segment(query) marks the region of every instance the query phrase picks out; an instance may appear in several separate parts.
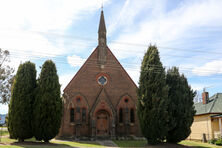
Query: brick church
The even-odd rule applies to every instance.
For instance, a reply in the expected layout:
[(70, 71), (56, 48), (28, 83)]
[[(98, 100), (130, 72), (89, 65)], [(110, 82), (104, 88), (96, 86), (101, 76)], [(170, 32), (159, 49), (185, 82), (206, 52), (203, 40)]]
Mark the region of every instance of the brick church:
[(66, 137), (102, 137), (113, 138), (119, 136), (127, 136), (131, 135), (138, 136), (140, 135), (139, 122), (136, 113), (137, 92), (137, 87), (136, 85), (127, 73), (113, 54), (107, 45), (105, 21), (103, 11), (101, 12), (98, 34), (98, 45), (80, 69), (69, 83), (64, 90), (64, 98), (63, 117), (61, 126), (59, 136)]

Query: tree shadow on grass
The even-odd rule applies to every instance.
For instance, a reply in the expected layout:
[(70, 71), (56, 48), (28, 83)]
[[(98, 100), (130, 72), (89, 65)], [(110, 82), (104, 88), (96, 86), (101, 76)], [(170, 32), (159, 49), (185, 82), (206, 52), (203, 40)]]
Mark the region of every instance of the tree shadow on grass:
[(38, 141), (34, 138), (27, 139), (26, 138), (24, 142), (18, 142), (18, 141), (14, 139), (9, 139), (11, 138), (7, 137), (5, 138), (4, 138), (3, 142), (0, 142), (0, 147), (5, 146), (5, 147), (20, 148), (41, 148), (39, 147), (47, 148), (51, 148), (56, 147), (56, 148), (60, 147), (64, 148), (79, 147), (100, 147), (101, 145), (96, 142), (88, 141), (82, 141), (64, 140), (51, 140), (50, 143), (45, 143), (42, 141)]
[(211, 148), (213, 147), (205, 146), (189, 146), (177, 144), (159, 144), (157, 145), (149, 145), (145, 147), (150, 148)]
[(74, 147), (66, 144), (52, 143), (48, 143), (33, 141), (25, 141), (23, 142), (14, 142), (9, 145), (11, 145), (20, 146), (18, 147), (27, 148), (33, 148), (37, 147), (41, 148), (39, 147), (44, 148), (51, 148), (55, 147), (62, 148), (72, 148)]
[(178, 144), (168, 143), (159, 143), (161, 144), (153, 145), (149, 145), (146, 147), (151, 148), (189, 148), (189, 146), (182, 145)]
[(190, 146), (188, 147), (195, 148), (211, 148), (213, 147), (207, 146)]
[(153, 145), (148, 144), (140, 145), (132, 145), (134, 144), (130, 145), (126, 144), (126, 145), (123, 144), (119, 147), (138, 147), (153, 148), (212, 148), (209, 146), (190, 146), (178, 144), (166, 143), (159, 143), (161, 144)]

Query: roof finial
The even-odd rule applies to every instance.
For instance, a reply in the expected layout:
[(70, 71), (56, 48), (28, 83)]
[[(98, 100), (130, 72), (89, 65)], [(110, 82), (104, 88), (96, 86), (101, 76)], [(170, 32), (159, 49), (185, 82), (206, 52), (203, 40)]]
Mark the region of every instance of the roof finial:
[(101, 11), (103, 11), (103, 0), (102, 1)]

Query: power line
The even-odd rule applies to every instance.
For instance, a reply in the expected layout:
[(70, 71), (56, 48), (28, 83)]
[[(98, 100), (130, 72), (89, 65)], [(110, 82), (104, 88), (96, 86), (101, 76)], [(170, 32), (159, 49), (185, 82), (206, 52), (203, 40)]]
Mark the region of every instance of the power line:
[[(72, 39), (76, 39), (86, 41), (93, 41), (93, 45), (94, 47), (96, 42), (97, 44), (97, 39), (93, 38), (77, 36), (71, 35), (67, 35), (56, 33), (47, 32), (39, 31), (24, 31), (26, 32), (37, 33), (41, 34), (48, 35), (56, 37), (59, 37)], [(163, 49), (175, 50), (180, 51), (191, 52), (195, 52), (203, 54), (205, 53), (208, 54), (214, 54), (216, 55), (221, 54), (222, 56), (222, 52), (218, 52), (206, 50), (195, 49), (179, 48), (173, 47), (161, 46), (157, 46), (158, 48)], [(120, 42), (119, 42), (115, 40), (110, 40), (108, 41), (112, 44), (117, 44), (131, 46), (142, 47), (146, 47), (147, 50), (147, 46), (148, 47), (150, 43), (146, 44), (138, 43)], [(55, 39), (51, 39), (49, 40), (53, 40), (57, 41), (57, 38)], [(72, 44), (75, 45), (77, 44)], [(81, 46), (80, 44), (79, 46)], [(67, 43), (66, 44), (67, 46)]]
[[(115, 61), (109, 61), (108, 63), (107, 61), (106, 67), (110, 68), (108, 69), (119, 70), (120, 67), (121, 69), (121, 66), (116, 66), (117, 62)], [(87, 67), (92, 68), (96, 68), (94, 67), (98, 68), (98, 65), (94, 62), (98, 60), (97, 59), (93, 60), (92, 59), (86, 63)], [(208, 69), (202, 69), (197, 72), (202, 73), (208, 73), (212, 72), (214, 73), (221, 74), (222, 72), (216, 70)], [(127, 69), (133, 71), (140, 71), (140, 69), (136, 67), (139, 67), (139, 65), (133, 67), (131, 64), (125, 64), (128, 66), (123, 66)], [(154, 72), (163, 72), (161, 67), (154, 65), (148, 65), (149, 67), (147, 68), (154, 68)], [(179, 67), (179, 68), (181, 71), (194, 72), (194, 68), (192, 67)], [(66, 62), (63, 60), (56, 60), (56, 63), (63, 64), (68, 64), (68, 62)], [(78, 64), (80, 65), (84, 62), (75, 62), (75, 64)], [(163, 66), (166, 68), (170, 68), (170, 66)], [(45, 60), (43, 59), (39, 58), (41, 59), (39, 60)]]
[[(131, 64), (127, 63), (121, 62), (122, 64), (129, 67), (134, 67), (132, 66), (138, 67), (139, 65), (140, 64), (130, 63)], [(219, 72), (211, 69), (204, 69), (202, 68), (201, 72)], [(189, 70), (189, 69), (193, 70), (195, 68), (191, 67), (183, 67), (179, 69), (184, 70)], [(55, 58), (51, 57), (49, 58), (55, 59), (57, 62), (62, 63), (59, 61), (61, 61), (66, 64), (68, 64), (68, 62), (63, 62), (66, 60), (58, 59), (56, 60)], [(108, 64), (116, 64), (117, 62), (113, 60), (111, 61), (112, 60), (107, 61), (110, 63)], [(39, 56), (35, 56), (34, 59), (40, 59), (43, 57)], [(81, 60), (83, 61), (81, 61), (75, 63), (80, 64), (86, 60)], [(13, 57), (18, 58), (21, 56), (11, 55)], [(95, 61), (98, 59), (92, 59), (90, 61)], [(165, 66), (165, 68), (167, 67), (171, 67), (169, 66)], [(48, 57), (47, 55), (46, 58)], [(151, 66), (153, 65), (148, 65)], [(29, 55), (28, 53), (27, 55)], [(87, 62), (89, 63), (91, 62)], [(94, 64), (93, 62), (92, 64)]]
[[(166, 49), (175, 50), (186, 51), (190, 51), (192, 50), (192, 52), (206, 53), (215, 54), (222, 54), (222, 52), (212, 52), (203, 50), (195, 49), (194, 51), (194, 49), (189, 50), (191, 49), (183, 48), (184, 49), (180, 48), (171, 47), (163, 46), (156, 46), (159, 48)], [(97, 39), (93, 38), (84, 37), (78, 36), (68, 35), (64, 35), (56, 33), (44, 32), (40, 32), (38, 33), (50, 34), (54, 36), (59, 36), (71, 38), (78, 39), (86, 41), (90, 41), (89, 40), (97, 42)], [(129, 45), (134, 46), (148, 47), (150, 43), (146, 44), (138, 43), (120, 42), (113, 40), (108, 40), (112, 43), (117, 44)], [(32, 31), (35, 32), (39, 32), (37, 31)]]
[[(61, 55), (55, 54), (44, 52), (36, 52), (36, 51), (32, 53), (26, 53), (29, 51), (23, 50), (18, 50), (24, 52), (23, 54), (22, 52), (23, 56), (25, 55), (33, 57), (51, 57), (49, 58), (56, 57), (63, 57), (66, 55)], [(168, 58), (173, 57), (174, 59), (177, 58), (186, 58), (188, 59), (193, 58), (195, 57), (188, 55), (190, 56), (184, 56), (172, 54), (167, 53), (167, 54), (162, 55), (161, 53), (160, 56), (162, 57), (170, 57)], [(214, 58), (200, 57), (202, 58), (198, 59), (199, 61), (202, 60), (218, 60), (218, 58)], [(11, 55), (20, 55), (20, 53), (18, 52), (12, 52)], [(7, 47), (7, 51), (8, 50), (16, 51), (16, 49), (8, 49)], [(66, 56), (68, 56), (67, 54)], [(167, 58), (163, 58), (165, 59)]]

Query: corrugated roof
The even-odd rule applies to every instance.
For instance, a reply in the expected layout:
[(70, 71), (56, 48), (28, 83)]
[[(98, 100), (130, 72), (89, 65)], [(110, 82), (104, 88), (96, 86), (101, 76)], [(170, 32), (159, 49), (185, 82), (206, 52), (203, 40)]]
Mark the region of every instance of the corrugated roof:
[(218, 93), (209, 98), (209, 102), (207, 104), (203, 104), (202, 102), (194, 104), (196, 112), (196, 115), (198, 115), (210, 113), (222, 113), (222, 93)]

